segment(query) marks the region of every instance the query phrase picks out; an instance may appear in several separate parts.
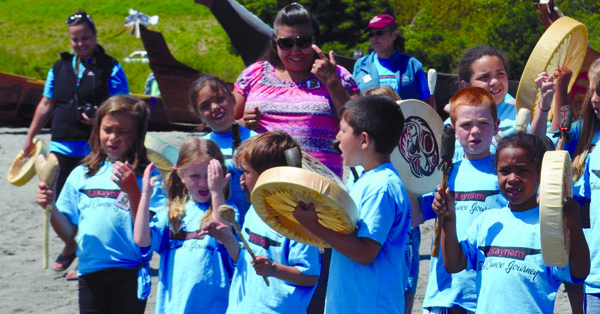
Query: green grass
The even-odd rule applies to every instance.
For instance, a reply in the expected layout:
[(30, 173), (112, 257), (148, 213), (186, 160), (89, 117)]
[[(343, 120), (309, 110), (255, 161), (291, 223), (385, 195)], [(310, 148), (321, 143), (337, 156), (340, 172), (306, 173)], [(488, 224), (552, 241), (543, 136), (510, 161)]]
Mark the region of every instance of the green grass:
[(120, 60), (129, 80), (131, 92), (142, 93), (146, 78), (151, 70), (147, 64), (121, 62), (125, 57), (135, 50), (144, 50), (141, 40), (130, 35), (127, 31), (116, 35), (123, 30), (129, 8), (137, 9), (146, 14), (159, 16), (159, 23), (148, 28), (162, 33), (173, 55), (180, 61), (202, 72), (216, 75), (233, 82), (244, 68), (241, 58), (233, 54), (231, 45), (225, 32), (213, 16), (209, 9), (190, 0), (148, 1), (135, 0), (131, 1), (106, 0), (101, 2), (93, 1), (0, 0), (0, 32), (3, 38), (0, 47), (0, 71), (44, 79), (48, 70), (57, 59), (60, 51), (71, 51), (65, 20), (67, 16), (77, 9), (83, 9), (93, 17), (98, 31), (98, 43), (104, 47), (108, 54)]

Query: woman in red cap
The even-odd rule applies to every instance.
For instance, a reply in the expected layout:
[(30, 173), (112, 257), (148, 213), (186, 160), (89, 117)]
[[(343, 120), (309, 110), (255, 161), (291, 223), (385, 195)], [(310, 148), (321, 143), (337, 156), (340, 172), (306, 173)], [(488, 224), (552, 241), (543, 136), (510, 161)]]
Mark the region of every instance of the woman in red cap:
[[(423, 70), (421, 62), (410, 56), (401, 53), (403, 49), (403, 38), (399, 36), (397, 23), (394, 17), (387, 14), (372, 17), (366, 30), (373, 52), (357, 60), (354, 67), (353, 75), (362, 93), (370, 88), (381, 86), (391, 86), (402, 99), (418, 99), (429, 103), (430, 94), (427, 82), (426, 74)], [(418, 226), (410, 229), (409, 242), (405, 247), (409, 265), (409, 283), (405, 292), (405, 313), (411, 313), (418, 280), (419, 264), (419, 257), (418, 253), (421, 240), (420, 230)]]
[(410, 56), (402, 54), (403, 46), (403, 38), (399, 36), (398, 30), (398, 25), (394, 17), (387, 14), (383, 14), (371, 18), (366, 30), (373, 52), (357, 60), (355, 64), (353, 75), (361, 91), (361, 92), (373, 87), (384, 85), (390, 86), (395, 89), (402, 99), (417, 99), (429, 102), (430, 93), (428, 87), (426, 75), (422, 68), (421, 62)]

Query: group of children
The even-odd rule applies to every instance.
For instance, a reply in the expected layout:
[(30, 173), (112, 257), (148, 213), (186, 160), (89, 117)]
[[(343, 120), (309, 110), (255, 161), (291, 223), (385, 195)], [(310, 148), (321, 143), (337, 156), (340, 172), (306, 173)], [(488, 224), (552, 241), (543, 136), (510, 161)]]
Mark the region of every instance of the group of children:
[[(384, 96), (361, 96), (348, 101), (339, 113), (339, 146), (345, 166), (361, 166), (364, 170), (349, 192), (360, 213), (355, 234), (341, 234), (320, 225), (314, 205), (299, 202), (292, 215), (306, 229), (333, 247), (325, 306), (326, 313), (404, 313), (411, 262), (404, 262), (411, 228), (426, 219), (443, 216), (441, 255), (432, 258), (423, 307), (428, 313), (461, 313), (552, 312), (557, 289), (564, 280), (578, 285), (585, 281), (586, 309), (590, 313), (600, 309), (600, 259), (597, 249), (598, 217), (593, 208), (599, 201), (599, 152), (594, 151), (600, 118), (600, 61), (591, 66), (589, 96), (581, 111), (580, 140), (572, 153), (580, 170), (575, 191), (580, 200), (590, 200), (591, 228), (583, 232), (578, 203), (569, 198), (563, 208), (570, 239), (569, 267), (545, 267), (541, 254), (537, 196), (546, 134), (514, 133), (515, 108), (510, 103), (505, 59), (491, 47), (477, 46), (464, 56), (459, 71), (463, 87), (450, 101), (450, 122), (456, 130), (458, 152), (446, 189), (417, 197), (409, 196), (390, 159), (403, 131), (404, 117), (394, 99)], [(262, 171), (287, 164), (285, 150), (300, 146), (290, 135), (277, 130), (258, 135), (234, 123), (234, 98), (226, 84), (219, 78), (207, 76), (195, 82), (190, 92), (193, 109), (213, 131), (204, 137), (187, 140), (181, 148), (177, 162), (163, 180), (148, 159), (143, 145), (150, 112), (144, 102), (130, 96), (112, 96), (98, 109), (90, 141), (91, 153), (70, 175), (52, 210), (64, 233), (78, 240), (80, 312), (143, 313), (150, 288), (148, 263), (154, 251), (160, 255), (156, 311), (160, 313), (306, 313), (321, 273), (321, 257), (317, 248), (284, 237), (263, 222), (247, 199)], [(232, 205), (255, 257), (241, 245), (229, 222), (222, 219), (216, 209), (223, 204)], [(560, 79), (555, 83), (548, 75), (538, 81), (544, 95), (538, 115), (546, 114), (554, 87), (560, 95)], [(42, 208), (55, 201), (51, 188), (40, 181), (37, 199)], [(419, 215), (411, 215), (411, 204), (419, 208)], [(507, 303), (495, 300), (501, 294), (507, 295)]]

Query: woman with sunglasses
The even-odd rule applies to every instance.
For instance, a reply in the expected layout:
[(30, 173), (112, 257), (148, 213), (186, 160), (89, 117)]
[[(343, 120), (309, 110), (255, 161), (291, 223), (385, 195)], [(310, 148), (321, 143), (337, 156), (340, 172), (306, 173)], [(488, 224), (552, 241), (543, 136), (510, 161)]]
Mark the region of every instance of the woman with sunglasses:
[(430, 92), (428, 88), (426, 73), (423, 71), (421, 62), (414, 58), (402, 53), (403, 47), (403, 40), (398, 33), (398, 25), (394, 17), (387, 14), (383, 14), (371, 18), (369, 24), (365, 30), (369, 39), (371, 47), (374, 50), (369, 54), (359, 59), (355, 63), (353, 75), (361, 91), (374, 87), (385, 85), (389, 86), (395, 89), (402, 99), (418, 99), (429, 103)]
[(274, 21), (274, 34), (261, 61), (252, 64), (242, 72), (235, 84), (234, 95), (236, 99), (235, 112), (236, 119), (242, 119), (241, 124), (260, 133), (273, 130), (283, 130), (296, 139), (305, 151), (309, 152), (338, 175), (342, 175), (342, 160), (332, 147), (338, 128), (338, 112), (350, 98), (358, 95), (359, 90), (349, 71), (336, 64), (331, 51), (328, 59), (317, 45), (319, 38), (319, 27), (314, 17), (300, 4), (293, 3), (280, 10)]
[[(57, 198), (69, 174), (90, 151), (88, 143), (95, 108), (110, 96), (129, 93), (129, 86), (123, 70), (116, 59), (106, 54), (101, 46), (96, 43), (97, 32), (93, 20), (86, 12), (78, 10), (67, 18), (69, 37), (74, 54), (63, 52), (48, 73), (42, 98), (36, 110), (23, 147), (24, 154), (29, 155), (32, 151), (34, 138), (52, 117), (50, 151), (57, 156), (59, 163), (59, 170), (54, 194)], [(77, 246), (76, 242), (61, 232), (60, 226), (53, 215), (50, 223), (66, 245), (53, 264), (55, 271), (64, 271), (69, 267), (74, 259)]]

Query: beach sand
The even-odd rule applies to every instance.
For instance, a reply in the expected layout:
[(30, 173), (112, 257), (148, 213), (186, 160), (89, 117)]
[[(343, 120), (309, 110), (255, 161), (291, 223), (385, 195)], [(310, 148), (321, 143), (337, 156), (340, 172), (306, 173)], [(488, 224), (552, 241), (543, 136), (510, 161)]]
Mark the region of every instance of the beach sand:
[[(78, 313), (78, 281), (68, 281), (59, 273), (52, 270), (52, 262), (62, 249), (62, 243), (53, 230), (50, 230), (50, 241), (49, 269), (45, 270), (41, 269), (43, 209), (36, 204), (35, 197), (38, 179), (35, 177), (26, 185), (19, 187), (9, 184), (4, 177), (0, 182), (0, 216), (3, 220), (0, 237), (0, 288), (0, 313)], [(0, 168), (4, 176), (11, 162), (22, 147), (28, 129), (22, 128), (0, 128)], [(420, 249), (421, 259), (418, 288), (415, 298), (413, 313), (422, 313), (421, 305), (423, 300), (428, 275), (431, 240), (434, 227), (431, 220), (421, 226), (422, 240)], [(192, 134), (180, 132), (150, 132), (165, 140), (177, 148)], [(146, 309), (146, 313), (154, 313), (158, 262), (158, 258), (156, 254), (151, 262), (153, 287)], [(567, 297), (561, 286), (557, 295), (555, 313), (571, 313)], [(48, 144), (50, 136), (46, 129), (38, 136)], [(503, 300), (510, 301), (510, 296), (505, 296)]]

